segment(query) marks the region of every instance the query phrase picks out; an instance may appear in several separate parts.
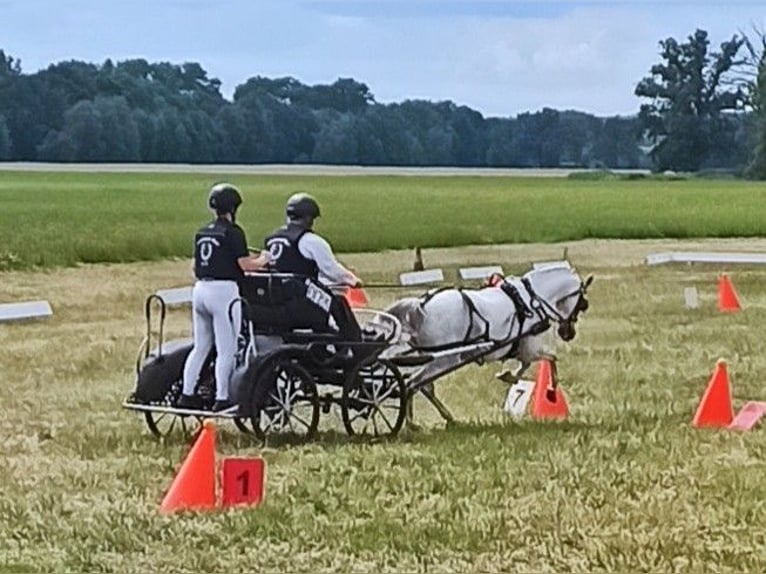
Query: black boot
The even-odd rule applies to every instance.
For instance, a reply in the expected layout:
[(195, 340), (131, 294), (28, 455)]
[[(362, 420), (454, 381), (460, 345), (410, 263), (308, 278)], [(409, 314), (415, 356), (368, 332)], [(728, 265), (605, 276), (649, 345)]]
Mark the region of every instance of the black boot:
[(228, 411), (238, 406), (233, 402), (227, 399), (223, 400), (219, 399), (214, 402), (213, 408), (213, 412), (223, 412)]
[(202, 410), (203, 405), (201, 399), (196, 395), (189, 395), (181, 394), (181, 395), (176, 403), (175, 407), (180, 409), (193, 410)]

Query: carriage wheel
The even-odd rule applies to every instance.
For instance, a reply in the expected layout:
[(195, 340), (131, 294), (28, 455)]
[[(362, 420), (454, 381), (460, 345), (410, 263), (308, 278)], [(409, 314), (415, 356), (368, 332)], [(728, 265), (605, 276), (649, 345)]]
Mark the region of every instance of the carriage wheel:
[[(159, 439), (163, 439), (167, 437), (175, 431), (179, 431), (183, 436), (191, 436), (197, 429), (201, 425), (202, 421), (200, 417), (186, 417), (168, 413), (145, 411), (144, 416), (147, 426), (154, 436)], [(169, 389), (162, 402), (163, 405), (171, 405), (175, 404), (181, 394), (182, 386), (182, 380), (178, 379), (171, 384)]]
[[(165, 413), (145, 411), (144, 414), (146, 423), (151, 432), (159, 439), (164, 439), (177, 430), (185, 437), (191, 436), (199, 428), (202, 423), (202, 417), (193, 417), (181, 416), (169, 413)], [(186, 419), (192, 419), (193, 421), (189, 421)]]
[(347, 378), (344, 384), (341, 402), (341, 414), (348, 435), (394, 436), (399, 432), (405, 419), (408, 393), (404, 379), (398, 368), (387, 360), (373, 358), (358, 365)]
[(309, 372), (297, 363), (278, 360), (264, 368), (259, 375), (253, 390), (251, 421), (254, 433), (260, 440), (265, 440), (267, 436), (281, 434), (291, 434), (302, 438), (307, 441), (312, 439), (316, 432), (319, 420), (320, 403), (315, 381)]

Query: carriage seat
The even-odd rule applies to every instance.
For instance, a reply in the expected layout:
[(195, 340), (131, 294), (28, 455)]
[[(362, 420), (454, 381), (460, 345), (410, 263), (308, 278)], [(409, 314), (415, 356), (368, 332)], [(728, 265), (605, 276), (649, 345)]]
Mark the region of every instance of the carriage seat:
[[(270, 272), (246, 274), (240, 285), (241, 296), (247, 303), (244, 311), (252, 322), (256, 332), (263, 333), (285, 335), (293, 334), (293, 338), (301, 338), (301, 331), (338, 337), (328, 323), (328, 314), (307, 300), (306, 287), (307, 276), (297, 274)], [(336, 304), (347, 304), (345, 299), (341, 300), (327, 287), (315, 282), (315, 286), (334, 299)]]

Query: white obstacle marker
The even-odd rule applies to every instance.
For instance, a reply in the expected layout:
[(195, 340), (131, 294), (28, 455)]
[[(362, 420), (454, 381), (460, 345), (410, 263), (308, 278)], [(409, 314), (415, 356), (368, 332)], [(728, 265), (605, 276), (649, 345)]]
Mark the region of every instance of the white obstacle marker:
[(766, 264), (766, 254), (762, 253), (728, 252), (667, 252), (663, 253), (655, 253), (647, 255), (645, 264), (654, 265), (677, 262), (688, 263), (724, 263), (747, 264)]
[(0, 304), (0, 322), (5, 321), (12, 321), (48, 317), (54, 313), (48, 301), (44, 300), (34, 301), (16, 303)]
[(504, 410), (510, 415), (515, 418), (523, 417), (525, 413), (535, 385), (534, 381), (524, 380), (519, 380), (510, 386), (504, 403)]
[(561, 260), (557, 261), (537, 262), (533, 263), (533, 269), (537, 270), (541, 269), (552, 268), (564, 268), (571, 269), (571, 264), (565, 260)]
[(684, 295), (685, 305), (687, 309), (695, 309), (699, 308), (699, 301), (698, 292), (696, 287), (686, 287), (684, 290)]
[(444, 275), (442, 269), (438, 268), (439, 269), (431, 269), (420, 271), (402, 273), (399, 277), (400, 283), (402, 285), (417, 285), (444, 281)]
[(162, 298), (166, 305), (171, 306), (187, 304), (191, 303), (192, 299), (192, 286), (187, 287), (177, 288), (160, 290), (157, 290), (156, 295)]
[(474, 267), (460, 268), (459, 270), (460, 278), (464, 280), (473, 280), (471, 279), (485, 280), (494, 274), (504, 275), (503, 268), (498, 265), (494, 266)]

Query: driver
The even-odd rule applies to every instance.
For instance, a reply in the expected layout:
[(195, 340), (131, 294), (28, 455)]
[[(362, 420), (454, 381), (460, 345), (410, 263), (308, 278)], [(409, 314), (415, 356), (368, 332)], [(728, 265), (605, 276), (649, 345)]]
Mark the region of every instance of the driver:
[(215, 364), (216, 398), (213, 410), (219, 412), (231, 409), (234, 405), (228, 396), (229, 380), (235, 365), (238, 333), (241, 322), (241, 308), (237, 305), (231, 306), (232, 318), (228, 317), (231, 302), (239, 298), (238, 282), (243, 276), (243, 271), (259, 271), (269, 263), (268, 253), (255, 256), (249, 254), (244, 230), (235, 223), (235, 214), (242, 201), (239, 189), (229, 183), (218, 183), (209, 190), (208, 206), (215, 215), (215, 219), (198, 230), (195, 236), (194, 259), (194, 270), (196, 278), (192, 296), (194, 346), (186, 361), (183, 376), (183, 392), (176, 405), (180, 408), (201, 409), (201, 399), (194, 393), (203, 364), (214, 344), (217, 355)]
[[(329, 243), (313, 231), (314, 220), (320, 216), (320, 209), (316, 200), (308, 193), (295, 193), (287, 200), (286, 209), (287, 223), (266, 238), (265, 245), (271, 256), (271, 267), (275, 272), (300, 274), (308, 277), (315, 283), (330, 285), (360, 287), (363, 283), (354, 273), (339, 263), (335, 257)], [(305, 299), (308, 313), (315, 312), (317, 307), (321, 307), (326, 318), (328, 311), (334, 320), (342, 336), (347, 340), (358, 340), (361, 335), (359, 326), (345, 299), (339, 296), (323, 297), (327, 292), (326, 288), (314, 287), (309, 283), (306, 290)]]

